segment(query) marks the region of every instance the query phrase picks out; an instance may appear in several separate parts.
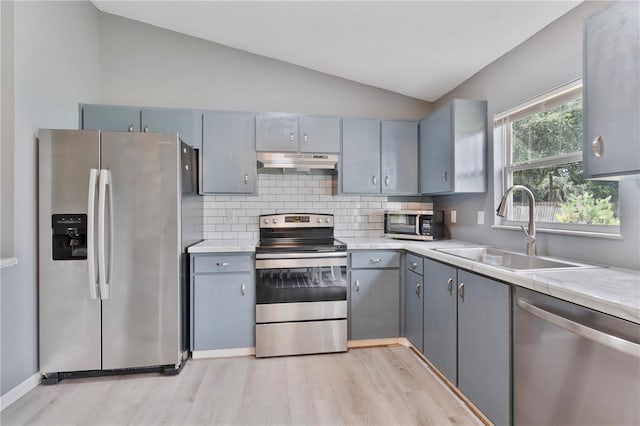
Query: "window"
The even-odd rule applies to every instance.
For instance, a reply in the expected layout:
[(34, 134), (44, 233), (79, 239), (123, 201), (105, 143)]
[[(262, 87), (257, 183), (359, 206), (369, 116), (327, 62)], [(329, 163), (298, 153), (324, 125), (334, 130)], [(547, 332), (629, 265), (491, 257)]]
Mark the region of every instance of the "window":
[[(612, 233), (619, 233), (619, 195), (617, 182), (585, 181), (582, 176), (582, 139), (583, 135), (582, 86), (581, 81), (576, 81), (495, 116), (494, 121), (497, 136), (502, 141), (503, 155), (503, 190), (515, 184), (527, 186), (535, 195), (536, 214), (535, 221), (545, 228), (556, 228), (573, 230)], [(504, 225), (518, 225), (528, 220), (528, 201), (521, 191), (512, 193)]]

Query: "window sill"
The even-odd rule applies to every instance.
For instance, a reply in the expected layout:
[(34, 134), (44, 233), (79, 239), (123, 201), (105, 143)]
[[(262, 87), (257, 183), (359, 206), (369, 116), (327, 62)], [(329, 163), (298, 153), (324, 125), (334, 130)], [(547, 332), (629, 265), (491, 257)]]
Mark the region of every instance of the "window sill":
[(2, 269), (16, 265), (18, 263), (18, 259), (14, 257), (15, 258), (4, 258), (0, 259), (0, 269)]
[[(554, 234), (561, 235), (575, 236), (591, 238), (597, 238), (619, 240), (623, 240), (623, 236), (618, 233), (606, 233), (587, 231), (583, 231), (560, 229), (556, 229), (544, 228), (536, 227), (536, 233)], [(504, 225), (492, 225), (491, 228), (496, 229), (508, 230), (512, 230), (522, 232), (520, 226)]]

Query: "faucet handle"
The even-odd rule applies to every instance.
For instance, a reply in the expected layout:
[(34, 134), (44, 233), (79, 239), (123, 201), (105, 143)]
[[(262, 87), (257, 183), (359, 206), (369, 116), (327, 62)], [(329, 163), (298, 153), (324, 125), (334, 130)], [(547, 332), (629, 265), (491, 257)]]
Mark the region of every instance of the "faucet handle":
[(526, 236), (527, 243), (528, 242), (533, 242), (536, 240), (535, 236), (531, 236), (527, 230), (524, 226), (525, 225), (521, 225), (520, 228)]

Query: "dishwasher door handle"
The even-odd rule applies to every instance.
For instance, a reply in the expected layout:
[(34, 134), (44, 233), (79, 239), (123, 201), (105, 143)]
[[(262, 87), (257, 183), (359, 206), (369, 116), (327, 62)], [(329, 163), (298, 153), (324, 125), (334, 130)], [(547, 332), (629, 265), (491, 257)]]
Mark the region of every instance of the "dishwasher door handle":
[(568, 319), (531, 304), (520, 298), (518, 298), (516, 302), (518, 306), (533, 315), (579, 336), (601, 344), (615, 350), (635, 357), (640, 359), (640, 344), (635, 343), (619, 337), (608, 334)]

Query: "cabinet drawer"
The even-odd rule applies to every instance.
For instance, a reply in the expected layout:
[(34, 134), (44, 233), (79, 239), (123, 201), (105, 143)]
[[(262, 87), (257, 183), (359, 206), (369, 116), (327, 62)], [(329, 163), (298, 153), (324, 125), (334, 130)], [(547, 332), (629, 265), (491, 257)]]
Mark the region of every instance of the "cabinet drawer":
[(252, 258), (250, 255), (210, 255), (194, 257), (193, 273), (210, 273), (241, 272), (245, 272), (253, 269)]
[(412, 254), (408, 253), (406, 257), (406, 267), (407, 269), (420, 275), (423, 275), (423, 258)]
[(351, 253), (351, 268), (398, 268), (400, 256), (397, 251), (359, 251)]

